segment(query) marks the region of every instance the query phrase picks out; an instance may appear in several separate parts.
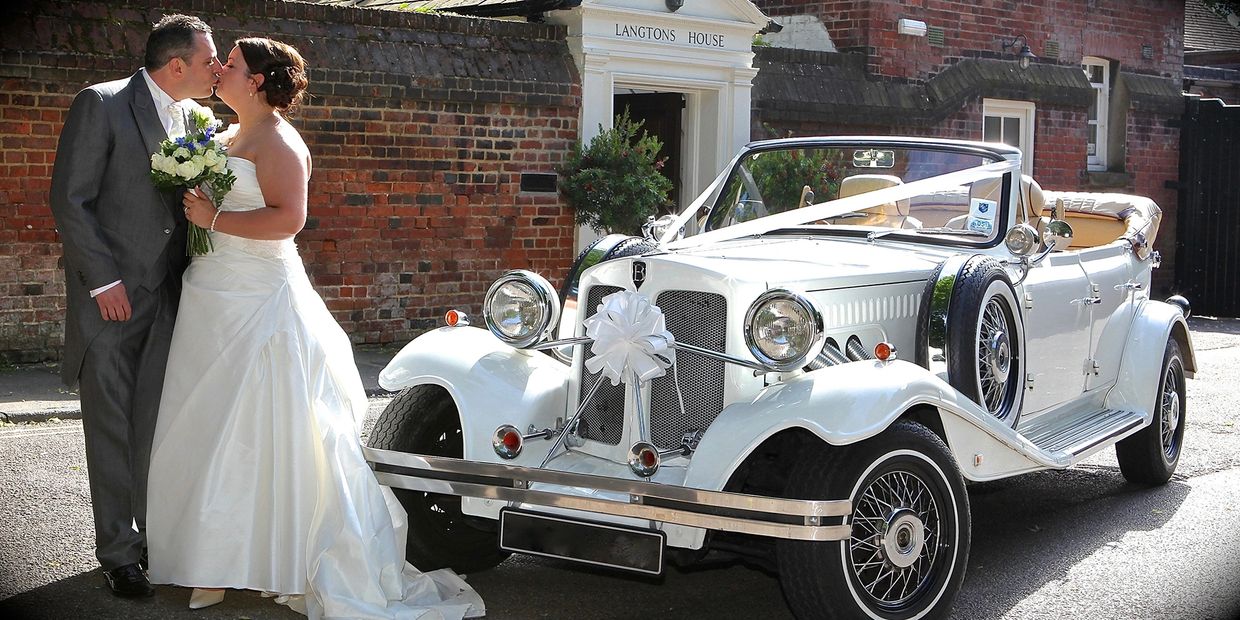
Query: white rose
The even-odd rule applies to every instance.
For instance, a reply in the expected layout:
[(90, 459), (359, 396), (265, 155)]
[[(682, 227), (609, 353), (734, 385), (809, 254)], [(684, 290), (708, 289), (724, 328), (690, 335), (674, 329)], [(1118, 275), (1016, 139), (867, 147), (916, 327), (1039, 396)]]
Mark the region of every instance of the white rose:
[(160, 171), (170, 175), (175, 175), (177, 171), (177, 162), (174, 157), (161, 155), (157, 166)]
[(221, 122), (215, 118), (213, 112), (210, 108), (202, 107), (196, 107), (191, 112), (195, 122), (195, 126), (201, 128), (217, 126)]
[(216, 150), (207, 150), (202, 155), (203, 162), (206, 167), (212, 167), (216, 165), (220, 159), (220, 158)]
[(227, 171), (226, 160), (220, 159), (218, 162), (210, 167), (211, 171), (217, 173), (222, 174)]
[(191, 159), (177, 164), (176, 169), (177, 176), (189, 180), (193, 179), (200, 175), (203, 171), (202, 164)]
[(178, 160), (184, 161), (190, 159), (191, 155), (187, 148), (183, 147), (179, 147), (173, 152), (172, 157)]

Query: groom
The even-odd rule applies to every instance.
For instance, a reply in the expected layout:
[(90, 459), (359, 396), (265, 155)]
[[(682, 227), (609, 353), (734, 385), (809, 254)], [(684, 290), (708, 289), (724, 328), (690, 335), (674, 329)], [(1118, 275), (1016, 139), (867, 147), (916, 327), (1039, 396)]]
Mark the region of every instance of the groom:
[(140, 563), (144, 561), (147, 474), (152, 439), (186, 258), (186, 224), (177, 193), (157, 191), (150, 179), (150, 158), (164, 138), (185, 133), (188, 99), (210, 96), (222, 70), (208, 25), (194, 16), (170, 15), (156, 23), (146, 42), (144, 68), (126, 79), (91, 86), (76, 95), (59, 140), (49, 200), (63, 244), (67, 304), (62, 378), (69, 387), (79, 383), (85, 442), (96, 534), (96, 554), (111, 592), (121, 597), (150, 596), (154, 592)]

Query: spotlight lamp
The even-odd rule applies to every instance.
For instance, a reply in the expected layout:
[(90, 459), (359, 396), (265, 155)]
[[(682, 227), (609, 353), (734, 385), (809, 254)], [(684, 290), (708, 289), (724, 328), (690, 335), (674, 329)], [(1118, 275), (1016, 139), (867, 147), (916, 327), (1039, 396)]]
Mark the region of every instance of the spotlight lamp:
[(1026, 35), (1019, 34), (1010, 39), (1005, 38), (1000, 40), (1002, 48), (1005, 51), (1011, 48), (1017, 48), (1017, 42), (1020, 42), (1019, 48), (1015, 50), (1020, 68), (1027, 69), (1032, 61), (1037, 58), (1030, 49)]

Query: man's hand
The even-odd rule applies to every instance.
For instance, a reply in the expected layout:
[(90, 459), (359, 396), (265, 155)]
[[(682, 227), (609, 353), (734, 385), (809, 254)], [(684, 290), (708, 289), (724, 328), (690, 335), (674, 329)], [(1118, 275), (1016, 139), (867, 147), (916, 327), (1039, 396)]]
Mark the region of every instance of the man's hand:
[(131, 317), (132, 311), (124, 284), (122, 283), (100, 293), (94, 298), (98, 305), (103, 319), (107, 321), (128, 321)]

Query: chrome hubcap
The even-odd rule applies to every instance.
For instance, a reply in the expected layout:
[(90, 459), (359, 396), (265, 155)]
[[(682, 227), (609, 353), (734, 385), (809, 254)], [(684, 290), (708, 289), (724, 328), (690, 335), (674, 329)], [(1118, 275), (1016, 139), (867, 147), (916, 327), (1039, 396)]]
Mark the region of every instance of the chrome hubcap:
[(1013, 360), (1010, 341), (1008, 335), (1010, 328), (1000, 298), (992, 297), (988, 302), (983, 312), (979, 327), (977, 357), (978, 361), (979, 385), (982, 403), (992, 415), (1001, 417)]
[(1009, 374), (1011, 360), (1010, 349), (1006, 333), (1000, 331), (992, 335), (988, 343), (989, 353), (988, 360), (992, 377), (998, 382), (1006, 382)]
[(864, 490), (855, 505), (849, 549), (851, 568), (860, 585), (881, 607), (899, 607), (914, 597), (929, 580), (937, 551), (940, 522), (938, 506), (927, 484), (908, 471), (892, 471), (877, 478)]
[(924, 526), (916, 514), (907, 509), (900, 509), (889, 517), (885, 533), (882, 538), (882, 545), (883, 557), (897, 567), (903, 569), (912, 566), (916, 561), (924, 548), (925, 536)]

